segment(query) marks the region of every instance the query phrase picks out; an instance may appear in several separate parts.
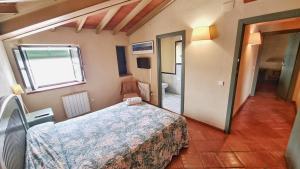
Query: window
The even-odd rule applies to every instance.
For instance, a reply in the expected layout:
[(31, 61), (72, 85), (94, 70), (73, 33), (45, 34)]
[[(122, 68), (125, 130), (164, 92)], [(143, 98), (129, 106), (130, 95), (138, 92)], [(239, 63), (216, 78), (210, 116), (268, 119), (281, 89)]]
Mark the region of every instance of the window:
[(17, 48), (13, 50), (25, 87), (30, 90), (33, 91), (50, 87), (53, 88), (70, 85), (82, 82), (86, 81), (85, 80), (79, 47), (70, 45), (69, 46), (37, 45), (22, 45)]
[(123, 76), (128, 74), (127, 71), (126, 60), (125, 51), (125, 47), (123, 46), (116, 46), (117, 58), (118, 64), (119, 76)]

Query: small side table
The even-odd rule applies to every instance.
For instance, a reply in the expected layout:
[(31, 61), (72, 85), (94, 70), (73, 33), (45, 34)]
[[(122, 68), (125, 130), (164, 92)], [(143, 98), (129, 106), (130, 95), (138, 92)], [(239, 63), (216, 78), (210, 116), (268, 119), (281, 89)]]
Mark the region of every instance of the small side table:
[(29, 127), (47, 122), (51, 122), (55, 123), (54, 122), (53, 112), (51, 108), (47, 108), (45, 109), (44, 109), (32, 112), (25, 115), (26, 117), (27, 122)]

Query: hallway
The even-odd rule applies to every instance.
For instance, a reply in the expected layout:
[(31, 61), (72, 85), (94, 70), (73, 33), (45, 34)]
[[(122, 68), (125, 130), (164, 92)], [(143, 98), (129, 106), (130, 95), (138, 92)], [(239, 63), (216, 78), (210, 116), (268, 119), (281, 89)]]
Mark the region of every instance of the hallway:
[(173, 159), (168, 168), (175, 168), (179, 169), (188, 168), (196, 169), (201, 168), (286, 168), (286, 165), (284, 157), (285, 150), (288, 142), (289, 136), (295, 116), (295, 108), (293, 104), (285, 102), (275, 96), (273, 90), (258, 90), (256, 96), (249, 98), (239, 113), (234, 117), (231, 135), (226, 135), (221, 131), (195, 121), (188, 119), (188, 123), (190, 138), (190, 144), (188, 149), (182, 150), (179, 156)]

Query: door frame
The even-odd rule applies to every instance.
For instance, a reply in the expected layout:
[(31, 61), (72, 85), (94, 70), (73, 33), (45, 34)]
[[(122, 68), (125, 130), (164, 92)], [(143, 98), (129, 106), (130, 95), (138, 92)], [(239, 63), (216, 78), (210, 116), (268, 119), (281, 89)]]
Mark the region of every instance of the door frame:
[[(300, 68), (300, 46), (299, 44), (297, 54), (294, 66), (291, 80), (288, 93), (287, 97), (287, 101), (291, 101), (290, 102), (292, 101), (293, 93), (294, 93), (297, 81), (297, 76), (298, 76), (297, 72), (299, 72)], [(299, 33), (300, 35), (300, 32), (298, 32)]]
[(180, 31), (174, 32), (158, 35), (156, 36), (157, 48), (157, 65), (158, 89), (158, 105), (161, 109), (162, 107), (162, 81), (161, 62), (161, 39), (163, 38), (177, 36), (182, 36), (182, 61), (181, 80), (181, 103), (180, 114), (183, 115), (184, 109), (184, 105), (185, 87), (185, 55), (186, 37), (186, 31), (184, 30)]
[(225, 125), (225, 133), (230, 133), (231, 129), (233, 110), (236, 91), (239, 68), (242, 50), (243, 40), (243, 36), (245, 32), (245, 26), (250, 24), (254, 24), (256, 23), (273, 21), (278, 20), (291, 18), (300, 17), (300, 9), (295, 9), (293, 10), (292, 10), (281, 12), (274, 13), (258, 16), (242, 19), (239, 20), (238, 25), (236, 40), (234, 55), (232, 68), (230, 85), (228, 101), (226, 118)]

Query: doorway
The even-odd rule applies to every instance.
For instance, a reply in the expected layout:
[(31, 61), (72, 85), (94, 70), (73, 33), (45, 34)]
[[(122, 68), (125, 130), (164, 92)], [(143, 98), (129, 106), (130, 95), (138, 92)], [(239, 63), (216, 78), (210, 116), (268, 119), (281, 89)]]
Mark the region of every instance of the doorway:
[[(242, 54), (244, 40), (244, 36), (245, 30), (247, 25), (254, 24), (270, 22), (269, 23), (275, 22), (281, 20), (292, 20), (295, 18), (300, 17), (300, 9), (295, 9), (297, 10), (293, 10), (282, 12), (253, 17), (239, 20), (237, 35), (236, 41), (235, 52), (233, 62), (231, 77), (229, 96), (227, 109), (227, 113), (225, 127), (225, 131), (226, 133), (230, 133), (231, 129), (231, 125), (233, 117), (234, 111), (234, 105), (236, 94), (237, 87), (238, 77), (240, 66), (240, 62)], [(277, 30), (277, 32), (281, 32), (279, 31)]]
[(176, 32), (160, 35), (157, 36), (157, 42), (158, 64), (158, 99), (159, 107), (169, 110), (178, 114), (183, 114), (184, 108), (184, 70), (185, 64), (184, 59), (185, 59), (184, 55), (185, 47), (185, 31)]
[(267, 33), (263, 34), (263, 43), (260, 48), (261, 48), (261, 52), (258, 56), (258, 60), (256, 64), (257, 74), (253, 79), (253, 84), (254, 92), (250, 95), (254, 96), (258, 92), (273, 92), (277, 96), (286, 101), (291, 101), (294, 90), (296, 78), (296, 72), (298, 72), (297, 60), (298, 60), (300, 40), (300, 33), (294, 31), (290, 32), (286, 32), (278, 33)]

